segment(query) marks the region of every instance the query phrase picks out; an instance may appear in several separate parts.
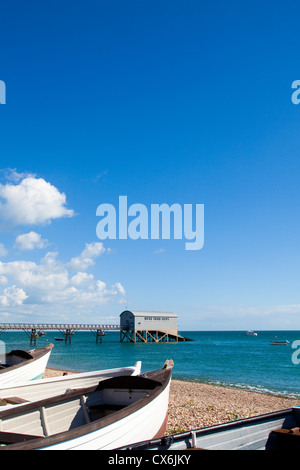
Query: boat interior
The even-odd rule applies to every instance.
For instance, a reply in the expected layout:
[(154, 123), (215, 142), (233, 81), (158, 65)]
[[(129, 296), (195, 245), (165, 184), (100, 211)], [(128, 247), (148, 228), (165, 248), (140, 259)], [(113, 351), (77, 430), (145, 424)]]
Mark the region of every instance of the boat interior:
[(65, 394), (38, 402), (30, 403), (6, 410), (0, 412), (0, 449), (10, 444), (23, 443), (32, 439), (43, 438), (74, 429), (98, 420), (103, 420), (103, 426), (108, 424), (106, 418), (112, 416), (130, 405), (150, 396), (151, 390), (155, 390), (162, 383), (140, 376), (120, 376), (101, 381), (99, 385), (79, 390), (68, 390)]
[(25, 361), (33, 358), (32, 353), (31, 355), (29, 351), (18, 350), (14, 350), (6, 354), (1, 355), (0, 360), (0, 370), (9, 367), (19, 364)]

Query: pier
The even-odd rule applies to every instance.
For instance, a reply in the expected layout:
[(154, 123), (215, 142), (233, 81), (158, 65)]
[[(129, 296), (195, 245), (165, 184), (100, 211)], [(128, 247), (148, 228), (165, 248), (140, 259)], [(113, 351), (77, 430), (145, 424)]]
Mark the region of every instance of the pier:
[(116, 331), (120, 330), (120, 325), (87, 324), (55, 324), (33, 323), (0, 323), (0, 335), (5, 331), (14, 330), (23, 330), (27, 334), (30, 339), (30, 345), (36, 345), (36, 341), (39, 336), (42, 336), (45, 331), (59, 331), (62, 335), (61, 339), (70, 344), (72, 337), (76, 331), (91, 331), (96, 338), (96, 343), (102, 343), (103, 336), (109, 331)]

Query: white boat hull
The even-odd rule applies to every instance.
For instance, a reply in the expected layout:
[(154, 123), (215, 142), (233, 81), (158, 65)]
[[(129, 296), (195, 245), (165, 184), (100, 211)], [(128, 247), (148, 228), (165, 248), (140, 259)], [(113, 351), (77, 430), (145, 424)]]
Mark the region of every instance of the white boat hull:
[(193, 449), (230, 451), (235, 450), (241, 451), (260, 450), (285, 451), (285, 455), (290, 455), (291, 450), (299, 450), (299, 443), (300, 407), (294, 407), (292, 408), (278, 411), (212, 426), (193, 430), (168, 436), (165, 436), (161, 439), (148, 440), (144, 442), (138, 442), (127, 447), (122, 447), (117, 450), (124, 451), (129, 450), (140, 451), (149, 450), (155, 452), (167, 452), (188, 451)]
[(4, 387), (10, 386), (22, 383), (24, 382), (38, 379), (42, 377), (44, 373), (51, 353), (51, 348), (49, 351), (41, 357), (31, 361), (27, 361), (15, 368), (13, 367), (7, 370), (0, 374), (0, 390)]
[(9, 401), (6, 403), (5, 399), (11, 397), (16, 397), (31, 402), (57, 395), (64, 394), (67, 390), (84, 388), (96, 385), (102, 380), (121, 375), (137, 375), (141, 373), (141, 362), (139, 361), (133, 366), (102, 370), (73, 374), (45, 379), (36, 380), (29, 382), (21, 383), (16, 386), (10, 386), (3, 387), (0, 391), (0, 405), (2, 399), (2, 405), (0, 411), (5, 404), (5, 408), (12, 406), (19, 406), (15, 404), (11, 405), (10, 406)]
[(119, 447), (131, 444), (140, 440), (146, 440), (151, 439), (155, 436), (159, 435), (167, 420), (168, 403), (169, 397), (169, 386), (157, 398), (141, 409), (134, 413), (106, 427), (85, 435), (51, 446), (41, 448), (38, 450), (112, 450)]
[(122, 446), (129, 445), (142, 439), (147, 440), (162, 436), (166, 430), (169, 393), (173, 361), (167, 361), (161, 370), (150, 372), (134, 377), (124, 375), (100, 381), (96, 386), (69, 391), (64, 394), (24, 404), (19, 407), (0, 410), (0, 450), (112, 450)]

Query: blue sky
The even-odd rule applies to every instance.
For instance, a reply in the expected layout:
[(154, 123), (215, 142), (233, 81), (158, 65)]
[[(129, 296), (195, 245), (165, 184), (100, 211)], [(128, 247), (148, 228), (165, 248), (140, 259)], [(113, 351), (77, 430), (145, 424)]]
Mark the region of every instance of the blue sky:
[[(37, 2), (7, 2), (1, 6), (0, 54), (0, 79), (6, 83), (6, 104), (0, 106), (0, 321), (63, 321), (117, 323), (122, 309), (172, 311), (178, 314), (180, 328), (185, 330), (262, 329), (300, 329), (299, 274), (300, 259), (299, 246), (300, 107), (291, 103), (292, 81), (300, 79), (298, 5), (293, 1), (210, 1), (131, 1), (69, 1)], [(119, 195), (127, 195), (129, 204), (205, 204), (205, 243), (200, 251), (186, 251), (183, 240), (99, 240), (96, 235), (96, 208), (103, 203), (118, 205)]]

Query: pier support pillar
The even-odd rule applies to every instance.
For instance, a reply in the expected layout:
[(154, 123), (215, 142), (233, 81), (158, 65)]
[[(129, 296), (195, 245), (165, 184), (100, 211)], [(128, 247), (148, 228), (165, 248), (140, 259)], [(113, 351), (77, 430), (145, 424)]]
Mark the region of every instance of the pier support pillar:
[(98, 329), (97, 328), (96, 335), (96, 343), (101, 343), (102, 345), (102, 342), (103, 336), (106, 334), (102, 331), (104, 330)]
[(65, 334), (65, 343), (67, 343), (71, 344), (71, 338), (73, 334), (72, 330), (67, 328), (64, 334)]
[(151, 342), (151, 343), (168, 342), (191, 341), (193, 340), (182, 336), (178, 334), (173, 333), (169, 333), (165, 331), (155, 330), (130, 330), (127, 328), (121, 328), (120, 333), (120, 342), (131, 342), (135, 343), (142, 342), (146, 343)]
[(30, 345), (36, 345), (36, 340), (38, 336), (37, 332), (35, 328), (34, 327), (31, 331), (30, 336)]

